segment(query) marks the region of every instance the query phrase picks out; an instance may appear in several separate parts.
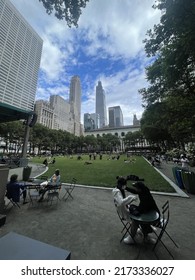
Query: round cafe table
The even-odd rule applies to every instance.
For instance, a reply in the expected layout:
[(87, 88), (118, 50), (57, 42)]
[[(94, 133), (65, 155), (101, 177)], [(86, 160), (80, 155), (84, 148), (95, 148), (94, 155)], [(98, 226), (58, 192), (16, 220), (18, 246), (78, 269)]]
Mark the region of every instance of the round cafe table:
[(149, 211), (149, 212), (138, 215), (136, 215), (136, 216), (130, 213), (129, 215), (131, 219), (140, 224), (151, 224), (151, 225), (155, 223), (159, 218), (159, 214), (158, 212), (153, 210), (154, 211)]

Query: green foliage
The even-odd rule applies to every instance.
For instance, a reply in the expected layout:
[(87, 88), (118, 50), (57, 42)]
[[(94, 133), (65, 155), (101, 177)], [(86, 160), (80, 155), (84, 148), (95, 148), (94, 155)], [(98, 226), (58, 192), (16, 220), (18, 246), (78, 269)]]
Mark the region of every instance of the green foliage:
[(141, 122), (141, 130), (147, 140), (153, 143), (158, 143), (161, 148), (164, 149), (166, 144), (167, 145), (172, 142), (172, 138), (168, 128), (169, 128), (168, 124), (170, 123), (170, 119), (168, 113), (167, 115), (168, 110), (167, 105), (165, 102), (156, 102), (155, 104), (151, 104), (145, 111), (142, 117)]
[(67, 23), (68, 27), (70, 27), (73, 25), (76, 27), (78, 27), (78, 21), (81, 14), (81, 9), (86, 7), (86, 3), (90, 0), (40, 0), (38, 1), (42, 2), (44, 7), (49, 15), (54, 12), (55, 12), (55, 16), (60, 20), (66, 19), (65, 20)]
[[(195, 62), (195, 36), (194, 32), (195, 22), (195, 0), (189, 0), (185, 1), (181, 0), (173, 1), (175, 0), (158, 0), (154, 6), (154, 8), (162, 10), (162, 16), (159, 24), (154, 26), (153, 31), (149, 30), (147, 33), (148, 37), (144, 40), (145, 46), (145, 50), (148, 56), (155, 56), (155, 61), (146, 69), (147, 73), (147, 78), (151, 85), (149, 89), (141, 90), (144, 94), (144, 100), (150, 102), (151, 90), (157, 101), (160, 95), (161, 98), (166, 97), (168, 91), (175, 89), (182, 89), (184, 94), (195, 94), (194, 70)], [(148, 92), (148, 98), (146, 97)]]
[[(193, 140), (195, 133), (195, 113), (194, 109), (195, 105), (195, 35), (194, 31), (195, 25), (195, 0), (158, 0), (153, 7), (162, 11), (162, 15), (159, 23), (154, 26), (153, 30), (148, 30), (147, 37), (144, 41), (146, 54), (150, 57), (154, 57), (153, 63), (146, 68), (147, 79), (150, 84), (148, 88), (144, 88), (139, 90), (145, 104), (146, 113), (143, 117), (142, 132), (147, 133), (146, 125), (156, 130), (165, 128), (169, 135), (183, 144)], [(154, 109), (151, 105), (156, 103), (162, 103), (166, 110), (161, 114), (159, 111), (159, 116), (154, 113)]]
[(126, 147), (129, 148), (132, 146), (135, 146), (138, 142), (140, 145), (144, 145), (143, 144), (144, 139), (143, 134), (141, 131), (136, 131), (134, 132), (129, 132), (125, 135), (124, 140)]
[[(38, 150), (38, 154), (44, 151), (50, 151), (54, 154), (77, 153), (99, 151), (110, 151), (117, 150), (120, 145), (120, 141), (117, 135), (108, 134), (101, 136), (97, 138), (93, 136), (75, 136), (66, 131), (50, 129), (38, 123), (30, 129), (29, 137), (30, 153), (34, 152), (36, 147)], [(17, 122), (11, 122), (3, 124), (0, 124), (0, 137), (2, 137), (5, 142), (10, 143), (13, 141), (17, 140), (17, 143), (21, 145), (23, 140), (25, 126), (19, 121)]]

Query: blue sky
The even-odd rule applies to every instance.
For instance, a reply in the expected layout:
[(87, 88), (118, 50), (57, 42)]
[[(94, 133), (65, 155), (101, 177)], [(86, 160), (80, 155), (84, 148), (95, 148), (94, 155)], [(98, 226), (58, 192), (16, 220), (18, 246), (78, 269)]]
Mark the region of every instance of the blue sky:
[(125, 125), (131, 125), (135, 112), (139, 119), (143, 112), (141, 97), (138, 91), (140, 88), (147, 87), (147, 83), (145, 75), (145, 66), (149, 64), (149, 59), (145, 56), (143, 41), (146, 36), (146, 31), (159, 23), (160, 16), (160, 12), (151, 8), (155, 0), (90, 0), (80, 16), (78, 28), (69, 28), (64, 21), (60, 21), (52, 15), (47, 15), (45, 10), (39, 0), (10, 0), (36, 31), (44, 41), (36, 98), (48, 100), (51, 94), (58, 94), (67, 100), (69, 96), (69, 90), (70, 80), (73, 75), (79, 75), (81, 79), (82, 91), (82, 112), (81, 121), (83, 124), (83, 113), (95, 113), (95, 90), (98, 80), (101, 80), (106, 96), (106, 107), (117, 106), (121, 106)]

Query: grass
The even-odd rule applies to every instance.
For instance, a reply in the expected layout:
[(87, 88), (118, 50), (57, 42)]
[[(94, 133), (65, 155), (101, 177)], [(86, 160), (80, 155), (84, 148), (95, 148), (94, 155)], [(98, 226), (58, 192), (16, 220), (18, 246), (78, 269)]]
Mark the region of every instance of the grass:
[[(123, 154), (119, 160), (108, 160), (108, 155), (104, 155), (101, 161), (98, 156), (96, 160), (91, 160), (92, 164), (88, 165), (84, 164), (87, 160), (89, 163), (89, 159), (88, 155), (83, 155), (81, 160), (77, 160), (76, 154), (72, 159), (65, 157), (56, 157), (56, 161), (55, 165), (49, 164), (49, 170), (43, 175), (51, 176), (57, 168), (60, 170), (61, 182), (69, 182), (74, 176), (77, 180), (78, 184), (105, 187), (112, 187), (116, 185), (116, 175), (125, 176), (131, 174), (136, 175), (140, 177), (145, 179), (145, 183), (152, 191), (167, 192), (176, 192), (165, 179), (143, 158), (139, 156), (130, 157), (132, 162), (128, 163), (125, 163), (124, 160), (126, 158)], [(31, 161), (35, 163), (42, 163), (45, 158), (34, 157)], [(132, 184), (128, 180), (128, 185)]]

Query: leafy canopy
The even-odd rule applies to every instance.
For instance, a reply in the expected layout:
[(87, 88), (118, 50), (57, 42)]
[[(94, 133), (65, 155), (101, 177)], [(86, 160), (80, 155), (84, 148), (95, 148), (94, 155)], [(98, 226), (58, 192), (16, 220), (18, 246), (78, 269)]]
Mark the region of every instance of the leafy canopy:
[(143, 96), (143, 100), (149, 104), (167, 97), (167, 95), (171, 95), (173, 91), (178, 90), (183, 94), (188, 95), (195, 94), (195, 31), (194, 33), (195, 25), (195, 0), (158, 0), (153, 7), (162, 11), (162, 15), (159, 24), (154, 25), (153, 30), (148, 30), (147, 37), (144, 41), (145, 45), (145, 50), (148, 57), (155, 57), (153, 64), (146, 68), (147, 79), (151, 85), (148, 89), (141, 89), (140, 91)]
[(81, 9), (86, 7), (86, 2), (90, 1), (88, 0), (40, 0), (38, 1), (42, 2), (44, 7), (49, 15), (53, 13), (53, 11), (55, 12), (55, 16), (60, 20), (66, 19), (65, 20), (67, 23), (68, 27), (71, 27), (72, 25), (76, 27), (78, 27), (78, 21), (81, 14), (82, 14)]

